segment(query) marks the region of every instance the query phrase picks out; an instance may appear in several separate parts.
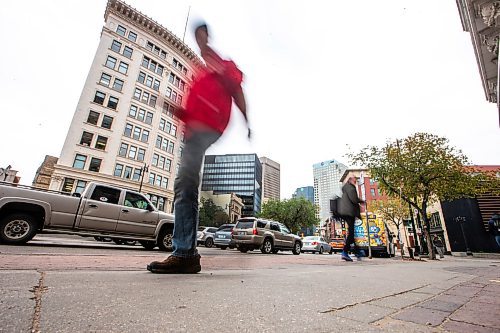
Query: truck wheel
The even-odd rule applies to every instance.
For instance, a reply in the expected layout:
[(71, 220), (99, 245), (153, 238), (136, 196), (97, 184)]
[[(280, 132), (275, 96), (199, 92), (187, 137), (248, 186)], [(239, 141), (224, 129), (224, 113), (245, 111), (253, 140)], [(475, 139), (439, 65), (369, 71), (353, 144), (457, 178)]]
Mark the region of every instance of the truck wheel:
[(239, 247), (238, 248), (241, 253), (245, 253), (248, 252), (248, 248), (243, 246)]
[(152, 241), (139, 241), (140, 244), (147, 250), (152, 250), (156, 247), (156, 243)]
[(260, 250), (264, 254), (271, 254), (273, 250), (273, 244), (271, 239), (270, 238), (266, 238), (263, 243)]
[(172, 251), (172, 246), (173, 246), (172, 242), (173, 236), (173, 229), (169, 228), (163, 228), (160, 232), (158, 239), (157, 244), (160, 250), (169, 252)]
[(11, 214), (0, 220), (0, 241), (7, 244), (22, 244), (27, 242), (35, 236), (37, 227), (37, 223), (34, 217), (27, 214), (20, 214)]
[(295, 242), (292, 252), (295, 255), (299, 255), (301, 252), (301, 246), (300, 242), (296, 241), (298, 242)]

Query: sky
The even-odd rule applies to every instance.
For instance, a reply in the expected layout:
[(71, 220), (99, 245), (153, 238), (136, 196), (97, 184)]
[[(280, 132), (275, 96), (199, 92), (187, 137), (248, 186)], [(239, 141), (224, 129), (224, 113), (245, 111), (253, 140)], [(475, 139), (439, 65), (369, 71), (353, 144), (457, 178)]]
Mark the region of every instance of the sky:
[[(463, 31), (455, 0), (358, 0), (354, 5), (351, 1), (233, 0), (178, 0), (174, 1), (144, 0), (126, 0), (128, 4), (161, 24), (182, 39), (189, 10), (189, 18), (185, 41), (198, 54), (190, 27), (200, 19), (207, 21), (211, 30), (211, 45), (224, 56), (235, 61), (244, 73), (244, 87), (253, 139), (248, 141), (242, 115), (234, 108), (229, 128), (221, 139), (209, 149), (208, 154), (255, 153), (281, 163), (281, 198), (290, 198), (296, 188), (313, 185), (312, 164), (332, 159), (351, 165), (346, 155), (368, 145), (382, 145), (389, 140), (406, 137), (416, 132), (427, 132), (448, 138), (451, 145), (462, 150), (473, 164), (500, 165), (500, 134), (496, 106), (486, 101), (469, 33)], [(0, 168), (10, 165), (17, 170), (23, 184), (30, 184), (45, 155), (59, 156), (71, 121), (98, 45), (103, 24), (107, 0), (4, 1), (0, 13), (0, 27), (3, 43), (0, 62)]]

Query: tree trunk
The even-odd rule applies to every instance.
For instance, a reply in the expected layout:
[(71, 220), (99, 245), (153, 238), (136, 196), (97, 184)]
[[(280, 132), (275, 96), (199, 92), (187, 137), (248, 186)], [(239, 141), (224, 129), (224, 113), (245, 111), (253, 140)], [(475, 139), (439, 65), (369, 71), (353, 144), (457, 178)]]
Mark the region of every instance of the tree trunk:
[(429, 220), (426, 215), (423, 215), (422, 218), (423, 218), (425, 227), (423, 228), (425, 229), (424, 232), (427, 244), (429, 256), (429, 259), (434, 260), (436, 259), (434, 248), (430, 235), (430, 224)]

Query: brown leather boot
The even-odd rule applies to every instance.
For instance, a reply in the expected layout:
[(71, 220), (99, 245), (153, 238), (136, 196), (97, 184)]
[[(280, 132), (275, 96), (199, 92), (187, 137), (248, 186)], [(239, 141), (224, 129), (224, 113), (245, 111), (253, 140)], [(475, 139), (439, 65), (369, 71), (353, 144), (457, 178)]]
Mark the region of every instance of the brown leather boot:
[(195, 257), (187, 258), (179, 257), (171, 255), (164, 261), (156, 261), (152, 262), (147, 266), (147, 270), (153, 273), (164, 274), (193, 274), (197, 273), (201, 271), (200, 259), (200, 255), (196, 255)]

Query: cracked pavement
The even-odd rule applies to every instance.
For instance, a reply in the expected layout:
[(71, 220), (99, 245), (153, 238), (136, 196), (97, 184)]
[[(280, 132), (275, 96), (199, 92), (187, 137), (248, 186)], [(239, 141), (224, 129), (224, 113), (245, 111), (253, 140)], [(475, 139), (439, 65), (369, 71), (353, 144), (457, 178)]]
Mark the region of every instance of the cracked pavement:
[(443, 261), (421, 262), (378, 258), (351, 263), (341, 262), (338, 255), (295, 255), (287, 254), (268, 256), (255, 253), (242, 254), (236, 251), (225, 251), (201, 248), (203, 271), (195, 275), (154, 275), (144, 270), (145, 265), (151, 261), (165, 258), (165, 253), (131, 250), (39, 247), (0, 247), (0, 332), (197, 332), (201, 330), (211, 332), (301, 332), (305, 331), (332, 332), (361, 330), (372, 332), (500, 332), (500, 261), (492, 259), (454, 258), (447, 256)]

